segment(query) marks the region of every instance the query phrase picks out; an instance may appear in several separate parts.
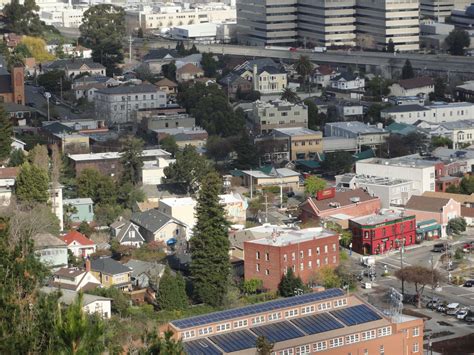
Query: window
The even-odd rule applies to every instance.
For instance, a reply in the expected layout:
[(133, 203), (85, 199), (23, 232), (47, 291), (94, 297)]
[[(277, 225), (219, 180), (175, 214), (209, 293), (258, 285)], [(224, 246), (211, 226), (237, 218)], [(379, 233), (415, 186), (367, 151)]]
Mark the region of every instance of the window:
[(298, 315), (298, 309), (293, 309), (285, 311), (285, 318), (287, 318), (294, 317)]
[(350, 344), (355, 343), (360, 341), (360, 338), (359, 334), (353, 334), (346, 336), (346, 344)]
[(364, 349), (364, 355), (368, 355), (369, 354), (368, 349)]
[(230, 323), (223, 323), (225, 324), (221, 324), (217, 325), (216, 330), (218, 332), (227, 331), (225, 330), (230, 330)]
[(416, 342), (414, 343), (413, 344), (413, 348), (412, 352), (414, 353), (418, 353), (419, 351), (419, 344), (420, 343)]
[(328, 253), (328, 247), (326, 244), (324, 247), (324, 252), (327, 253)]
[(278, 355), (293, 355), (293, 348), (288, 348), (290, 349), (285, 349), (278, 352)]
[(183, 333), (183, 339), (188, 339), (194, 337), (195, 337), (195, 331), (193, 330), (189, 331), (187, 331)]
[(343, 338), (341, 337), (337, 338), (331, 339), (329, 341), (329, 348), (333, 348), (343, 346), (344, 342)]
[(265, 253), (265, 260), (268, 261), (269, 261), (269, 253), (267, 253), (269, 252)]
[(347, 299), (343, 298), (345, 299), (341, 299), (334, 301), (334, 308), (335, 308), (347, 305)]
[(265, 271), (265, 275), (269, 275), (270, 273), (269, 269), (266, 269)]
[(325, 263), (327, 266), (328, 262), (328, 257), (325, 257)]
[(419, 327), (415, 327), (414, 329), (413, 327), (413, 337), (415, 337), (419, 336)]
[(312, 260), (308, 261), (308, 268), (311, 269), (312, 267), (312, 261), (310, 261)]
[(384, 355), (385, 353), (384, 349), (384, 345), (380, 345), (380, 352), (379, 350), (380, 354), (380, 355)]
[(391, 335), (391, 327), (385, 327), (383, 328), (379, 328), (378, 331), (378, 337), (381, 337)]
[(252, 324), (254, 325), (256, 324), (260, 324), (265, 322), (265, 316), (261, 315), (263, 316), (258, 316), (253, 318), (252, 320)]
[(313, 346), (313, 352), (317, 352), (326, 350), (327, 348), (327, 342), (325, 341), (321, 341), (323, 342), (314, 343)]
[(335, 242), (332, 246), (333, 250), (333, 252), (335, 252), (337, 248)]
[(212, 333), (212, 327), (208, 327), (200, 329), (199, 328), (199, 332), (198, 332), (200, 336), (210, 334)]
[(295, 252), (292, 252), (292, 260), (295, 260), (296, 259)]
[(300, 251), (300, 258), (303, 259), (304, 257), (304, 251)]
[(320, 259), (317, 259), (316, 261), (317, 263), (317, 267), (320, 267)]
[(309, 344), (301, 346), (297, 347), (296, 348), (296, 354), (298, 355), (309, 354), (311, 353), (310, 349), (310, 345)]
[(303, 271), (304, 269), (304, 263), (300, 263), (300, 270)]
[(286, 263), (287, 260), (287, 254), (284, 254), (283, 259)]
[(327, 310), (325, 309), (330, 309), (331, 307), (331, 303), (329, 302), (324, 302), (326, 303), (322, 303), (318, 304), (318, 311)]
[(259, 272), (260, 270), (260, 264), (256, 264), (256, 271)]
[(277, 320), (281, 319), (281, 312), (276, 312), (274, 313), (273, 313), (269, 315), (268, 316), (268, 320), (270, 321)]
[(258, 250), (256, 253), (256, 259), (259, 260), (260, 258), (260, 253)]
[(240, 320), (233, 322), (233, 328), (239, 328), (246, 327), (248, 325), (248, 321), (246, 319), (244, 320)]
[(312, 255), (312, 249), (308, 249), (308, 257), (311, 257)]
[(337, 257), (335, 254), (333, 257), (333, 263), (337, 263)]
[(374, 330), (370, 330), (361, 333), (363, 341), (372, 339), (376, 338), (376, 331)]
[(315, 307), (313, 304), (312, 306), (308, 306), (302, 307), (301, 312), (301, 314), (305, 314), (314, 313), (315, 311)]
[(316, 252), (317, 255), (320, 255), (320, 247), (317, 247)]

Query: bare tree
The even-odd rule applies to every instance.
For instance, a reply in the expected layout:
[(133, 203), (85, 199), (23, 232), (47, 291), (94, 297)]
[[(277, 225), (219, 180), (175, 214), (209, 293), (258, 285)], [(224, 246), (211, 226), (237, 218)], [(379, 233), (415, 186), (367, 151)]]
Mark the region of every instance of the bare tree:
[(47, 148), (45, 145), (41, 145), (37, 144), (29, 153), (30, 160), (32, 164), (36, 165), (37, 167), (41, 168), (47, 172), (49, 171), (49, 160)]
[(441, 276), (437, 270), (433, 270), (422, 266), (418, 266), (408, 266), (398, 270), (395, 273), (395, 275), (399, 280), (414, 284), (416, 292), (417, 298), (417, 307), (420, 308), (421, 306), (421, 297), (423, 293), (424, 289), (426, 285), (430, 285), (433, 287), (441, 280)]

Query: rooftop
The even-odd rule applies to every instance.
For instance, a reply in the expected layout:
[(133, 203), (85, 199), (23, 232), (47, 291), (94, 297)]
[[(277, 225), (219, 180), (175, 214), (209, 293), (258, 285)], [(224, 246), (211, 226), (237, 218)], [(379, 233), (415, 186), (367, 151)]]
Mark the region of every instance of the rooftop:
[(447, 205), (450, 200), (449, 198), (441, 198), (422, 196), (412, 195), (408, 202), (406, 203), (405, 210), (412, 210), (432, 212), (438, 213), (442, 212), (443, 208)]
[(34, 246), (36, 250), (50, 247), (66, 247), (66, 243), (64, 241), (57, 237), (49, 233), (39, 233), (33, 236), (33, 238)]
[(64, 235), (61, 239), (68, 245), (69, 245), (74, 242), (76, 242), (83, 246), (94, 246), (95, 244), (94, 242), (78, 231), (73, 230)]
[(358, 121), (348, 121), (346, 122), (336, 122), (328, 123), (325, 125), (332, 127), (334, 127), (347, 130), (353, 133), (362, 134), (384, 133), (388, 132), (382, 128), (379, 128), (375, 126), (365, 124), (365, 123)]
[(474, 193), (470, 195), (462, 194), (451, 193), (443, 192), (427, 191), (423, 193), (423, 196), (430, 197), (449, 199), (452, 199), (462, 204), (467, 204), (465, 203), (474, 204)]
[(402, 212), (397, 212), (389, 210), (383, 210), (378, 214), (373, 214), (365, 216), (350, 219), (353, 221), (361, 225), (376, 225), (381, 223), (388, 222), (405, 218), (414, 218), (414, 215), (406, 215)]
[[(59, 299), (63, 304), (69, 305), (73, 304), (76, 300), (78, 296), (78, 292), (61, 288), (60, 291), (62, 295)], [(109, 301), (112, 299), (108, 298), (84, 293), (83, 296), (83, 306), (87, 306), (87, 305), (97, 301)], [(45, 293), (50, 294), (58, 291), (59, 289), (55, 287), (50, 287), (46, 286), (41, 288), (41, 291)]]
[(361, 174), (360, 175), (354, 174), (344, 174), (342, 178), (341, 182), (346, 182), (345, 179), (350, 179), (355, 178), (357, 183), (361, 183), (367, 185), (372, 185), (393, 186), (402, 184), (411, 183), (411, 181), (394, 177), (392, 178), (388, 177), (384, 177), (372, 176)]
[(63, 201), (63, 205), (69, 205), (67, 204), (74, 205), (86, 205), (93, 204), (93, 200), (90, 198), (76, 198), (74, 199), (64, 199)]
[(97, 93), (101, 94), (110, 95), (129, 94), (150, 93), (155, 93), (159, 91), (155, 85), (149, 84), (141, 84), (139, 85), (125, 85), (105, 88), (97, 91)]
[(450, 130), (459, 129), (470, 129), (474, 128), (474, 119), (471, 119), (467, 120), (462, 120), (447, 122), (443, 122), (439, 125), (447, 129), (452, 129)]
[(166, 198), (160, 199), (160, 204), (162, 203), (172, 207), (185, 206), (196, 206), (197, 202), (193, 198), (189, 197), (183, 197), (181, 198)]
[(91, 260), (91, 270), (106, 273), (106, 274), (115, 275), (129, 272), (132, 270), (128, 267), (123, 265), (110, 257), (99, 257), (101, 258)]
[(298, 176), (301, 174), (297, 172), (287, 168), (282, 168), (278, 169), (272, 168), (269, 173), (266, 173), (260, 170), (246, 170), (242, 172), (245, 174), (251, 176), (255, 178), (268, 178), (287, 177)]
[[(73, 154), (69, 155), (69, 159), (76, 161), (87, 161), (100, 160), (115, 159), (119, 159), (122, 153), (118, 152), (106, 152), (104, 153), (95, 153), (77, 154)], [(150, 149), (142, 151), (142, 157), (168, 157), (172, 154), (161, 149)]]
[(415, 104), (413, 105), (398, 105), (383, 109), (381, 112), (392, 113), (398, 113), (424, 111), (429, 111), (430, 109), (426, 107), (419, 105)]
[(435, 160), (426, 160), (422, 159), (417, 155), (413, 156), (406, 156), (395, 158), (390, 159), (378, 158), (372, 158), (360, 161), (360, 163), (379, 165), (394, 166), (404, 167), (411, 168), (418, 168), (422, 169), (432, 167), (439, 161)]
[(315, 131), (307, 128), (301, 127), (294, 127), (290, 128), (276, 128), (272, 130), (289, 136), (315, 135), (319, 135), (323, 136), (321, 131)]
[(400, 80), (397, 83), (405, 89), (412, 89), (425, 87), (434, 85), (434, 82), (432, 78), (428, 77), (417, 77), (415, 78)]
[(16, 178), (19, 172), (19, 167), (8, 167), (6, 168), (0, 168), (0, 179), (12, 179)]
[(256, 244), (276, 246), (280, 247), (304, 242), (317, 239), (321, 239), (336, 235), (333, 231), (326, 230), (320, 227), (316, 227), (314, 228), (310, 228), (298, 230), (291, 230), (282, 232), (276, 231), (271, 234), (270, 237), (266, 237), (249, 241), (247, 242)]

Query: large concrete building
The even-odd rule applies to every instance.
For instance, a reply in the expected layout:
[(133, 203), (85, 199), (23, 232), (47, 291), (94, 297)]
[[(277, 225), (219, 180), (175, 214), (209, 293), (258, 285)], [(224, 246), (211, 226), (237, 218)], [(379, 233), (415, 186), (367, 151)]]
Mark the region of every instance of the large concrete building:
[(258, 134), (266, 134), (271, 133), (273, 129), (278, 128), (300, 127), (307, 128), (308, 122), (308, 109), (306, 105), (302, 104), (293, 104), (286, 101), (278, 100), (267, 102), (258, 101), (254, 102), (249, 117), (253, 124), (255, 132)]
[(376, 148), (382, 144), (384, 144), (390, 133), (383, 128), (366, 124), (358, 121), (350, 121), (346, 122), (337, 122), (327, 123), (325, 126), (325, 136), (332, 137), (355, 138), (357, 142), (358, 151), (364, 146), (368, 146), (372, 148)]
[(318, 46), (358, 46), (374, 49), (385, 49), (391, 38), (398, 51), (413, 51), (419, 49), (419, 0), (386, 0), (382, 1), (366, 0), (286, 0), (282, 1), (270, 0), (239, 0), (237, 4), (238, 39), (243, 43), (254, 45), (292, 45), (297, 41)]
[(420, 14), (424, 17), (426, 17), (439, 20), (440, 22), (444, 22), (446, 18), (451, 16), (451, 12), (455, 9), (459, 10), (463, 10), (471, 4), (472, 0), (420, 0)]

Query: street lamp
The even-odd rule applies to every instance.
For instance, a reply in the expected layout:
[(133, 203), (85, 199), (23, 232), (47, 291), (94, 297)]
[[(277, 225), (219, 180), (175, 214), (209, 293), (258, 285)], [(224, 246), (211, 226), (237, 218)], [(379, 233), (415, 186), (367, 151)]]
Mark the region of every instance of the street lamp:
[(430, 258), (431, 270), (431, 285), (432, 291), (431, 289), (432, 297), (432, 303), (434, 300), (434, 258), (432, 254)]

